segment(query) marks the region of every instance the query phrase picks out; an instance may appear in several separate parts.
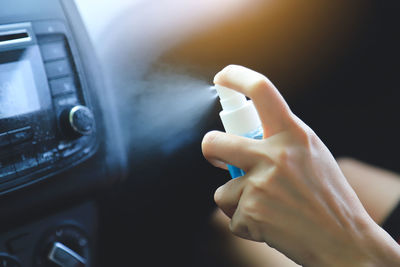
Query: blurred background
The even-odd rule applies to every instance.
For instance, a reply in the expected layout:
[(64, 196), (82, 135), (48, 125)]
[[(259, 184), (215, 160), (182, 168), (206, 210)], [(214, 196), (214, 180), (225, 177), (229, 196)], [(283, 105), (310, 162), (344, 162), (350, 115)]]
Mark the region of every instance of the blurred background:
[(168, 70), (176, 73), (198, 76), (210, 84), (215, 73), (228, 64), (241, 64), (265, 74), (275, 83), (296, 113), (316, 130), (337, 156), (349, 155), (390, 168), (399, 168), (397, 157), (386, 157), (387, 153), (395, 156), (395, 143), (398, 136), (397, 101), (399, 94), (397, 89), (398, 51), (398, 18), (399, 4), (395, 1), (326, 1), (310, 0), (305, 3), (286, 0), (218, 0), (188, 1), (170, 0), (160, 1), (120, 0), (112, 1), (76, 0), (98, 55), (107, 71), (115, 80), (114, 73), (125, 75), (131, 80), (142, 77), (157, 64), (168, 65)]
[[(218, 114), (219, 105), (209, 90), (214, 74), (228, 64), (240, 64), (265, 74), (278, 88), (296, 114), (315, 130), (336, 157), (350, 157), (400, 173), (398, 150), (400, 133), (398, 73), (399, 69), (399, 2), (394, 0), (381, 1), (375, 0), (300, 1), (282, 0), (165, 0), (161, 1), (123, 0), (75, 0), (86, 26), (102, 69), (102, 78), (114, 90), (126, 135), (132, 172), (132, 177), (108, 198), (120, 201), (121, 206), (106, 205), (102, 212), (104, 227), (113, 224), (115, 231), (104, 236), (99, 249), (116, 254), (115, 262), (105, 262), (105, 266), (122, 266), (132, 258), (145, 262), (144, 266), (233, 266), (233, 263), (219, 256), (226, 252), (218, 234), (208, 225), (214, 208), (213, 193), (217, 186), (230, 179), (225, 172), (213, 169), (202, 158), (200, 147), (201, 138), (209, 129), (221, 129)], [(121, 216), (127, 219), (116, 222), (112, 218)], [(116, 243), (126, 245), (112, 246)]]

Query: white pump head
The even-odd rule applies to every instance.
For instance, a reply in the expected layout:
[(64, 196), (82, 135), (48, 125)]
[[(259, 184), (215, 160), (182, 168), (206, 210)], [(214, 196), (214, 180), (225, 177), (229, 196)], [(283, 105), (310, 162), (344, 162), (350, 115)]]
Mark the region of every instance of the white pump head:
[(221, 119), (226, 132), (238, 135), (244, 135), (257, 129), (261, 126), (261, 123), (257, 112), (252, 101), (248, 101), (244, 95), (231, 89), (218, 85), (215, 86), (215, 87), (219, 96), (221, 104), (223, 109), (220, 113)]
[(220, 99), (220, 100), (223, 110), (228, 111), (232, 111), (239, 108), (244, 105), (246, 104), (246, 97), (242, 94), (231, 89), (217, 85), (215, 86)]

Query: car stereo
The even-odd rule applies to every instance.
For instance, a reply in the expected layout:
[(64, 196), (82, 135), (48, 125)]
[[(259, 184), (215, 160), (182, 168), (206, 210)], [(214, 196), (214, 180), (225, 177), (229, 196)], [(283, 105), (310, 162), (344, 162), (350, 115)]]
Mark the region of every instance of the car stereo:
[(70, 44), (70, 34), (62, 21), (37, 21), (12, 24), (0, 25), (0, 194), (41, 180), (62, 169), (73, 166), (93, 154), (97, 148), (96, 125), (89, 98), (85, 95), (86, 87), (80, 64), (74, 55), (77, 53)]

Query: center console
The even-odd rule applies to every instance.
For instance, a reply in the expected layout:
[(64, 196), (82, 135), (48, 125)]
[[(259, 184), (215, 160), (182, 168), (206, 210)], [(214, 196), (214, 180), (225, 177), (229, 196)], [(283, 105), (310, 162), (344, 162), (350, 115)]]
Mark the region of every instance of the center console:
[(64, 168), (72, 167), (95, 152), (96, 148), (96, 137), (95, 120), (89, 98), (86, 93), (87, 90), (83, 72), (78, 57), (74, 57), (71, 48), (72, 42), (68, 41), (69, 34), (64, 23), (57, 21), (41, 21), (0, 25), (0, 175), (0, 195), (46, 178)]
[(97, 213), (96, 198), (124, 177), (126, 157), (120, 138), (119, 126), (115, 114), (112, 96), (102, 82), (100, 73), (87, 36), (73, 1), (65, 0), (7, 0), (0, 3), (0, 215), (0, 266), (94, 266), (92, 259), (95, 252)]

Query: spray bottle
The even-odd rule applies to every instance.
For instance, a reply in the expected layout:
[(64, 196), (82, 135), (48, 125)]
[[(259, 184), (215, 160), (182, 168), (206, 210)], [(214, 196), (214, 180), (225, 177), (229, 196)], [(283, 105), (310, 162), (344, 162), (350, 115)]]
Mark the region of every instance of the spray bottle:
[[(225, 130), (228, 133), (242, 136), (255, 139), (263, 139), (263, 131), (260, 119), (252, 101), (247, 99), (244, 95), (231, 89), (218, 85), (215, 86), (215, 87), (219, 96), (222, 109), (220, 113), (220, 117)], [(232, 178), (236, 178), (245, 175), (244, 171), (234, 166), (228, 165), (229, 172)]]

